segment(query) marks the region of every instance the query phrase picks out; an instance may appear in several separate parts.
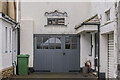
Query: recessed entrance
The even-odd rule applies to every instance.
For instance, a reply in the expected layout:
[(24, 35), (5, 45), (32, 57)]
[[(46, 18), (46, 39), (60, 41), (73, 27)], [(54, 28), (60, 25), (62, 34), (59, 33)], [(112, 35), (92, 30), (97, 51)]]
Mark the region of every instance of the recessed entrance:
[(79, 36), (77, 35), (36, 35), (38, 34), (34, 35), (34, 69), (35, 71), (44, 72), (78, 72), (80, 69), (80, 64), (79, 66), (80, 61), (79, 56), (79, 44), (80, 46)]

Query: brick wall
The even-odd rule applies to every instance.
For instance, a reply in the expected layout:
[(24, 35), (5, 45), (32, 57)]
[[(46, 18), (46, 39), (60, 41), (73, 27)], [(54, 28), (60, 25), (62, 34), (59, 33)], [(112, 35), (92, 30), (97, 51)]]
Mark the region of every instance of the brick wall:
[(14, 71), (13, 66), (6, 68), (1, 71), (1, 74), (2, 78), (8, 78), (12, 76), (13, 76), (13, 71), (14, 73), (13, 69)]

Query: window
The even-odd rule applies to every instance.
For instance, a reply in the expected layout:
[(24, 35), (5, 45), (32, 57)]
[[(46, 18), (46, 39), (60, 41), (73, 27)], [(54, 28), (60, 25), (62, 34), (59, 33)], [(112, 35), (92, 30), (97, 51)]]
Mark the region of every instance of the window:
[(98, 57), (98, 33), (95, 33), (95, 57)]
[(71, 37), (67, 36), (66, 35), (65, 42), (65, 49), (71, 49)]
[(90, 34), (91, 38), (90, 36), (91, 41), (90, 39), (91, 43), (91, 51), (89, 55), (90, 56), (92, 56), (92, 51), (93, 47), (92, 42), (93, 44), (92, 39), (92, 34)]
[(42, 49), (42, 37), (37, 37), (37, 49)]
[(65, 25), (65, 18), (48, 18), (48, 25)]
[(14, 53), (17, 52), (17, 36), (16, 31), (13, 31), (12, 34), (12, 49)]
[(13, 41), (12, 36), (12, 28), (7, 27), (3, 28), (5, 29), (4, 32), (4, 52), (7, 53), (12, 53), (13, 44), (12, 43), (12, 39)]
[(72, 37), (72, 49), (77, 49), (77, 37)]
[(77, 49), (77, 37), (73, 37), (67, 36), (65, 38), (65, 49)]
[(51, 36), (47, 37), (37, 37), (37, 49), (61, 49), (61, 37), (54, 37)]
[(61, 49), (61, 37), (56, 37), (55, 42), (56, 46), (55, 44), (56, 48), (57, 49)]
[(54, 25), (58, 25), (67, 26), (66, 23), (65, 19), (66, 21), (66, 17), (68, 17), (68, 16), (67, 12), (60, 12), (57, 10), (50, 12), (45, 12), (45, 16), (47, 17), (47, 21), (45, 26)]
[(9, 32), (9, 39), (10, 43), (9, 41), (9, 46), (10, 50), (9, 48), (11, 54), (12, 50), (12, 29), (10, 27)]
[(109, 21), (110, 19), (110, 10), (109, 10), (105, 12), (106, 14), (106, 21)]
[(48, 39), (49, 43), (50, 49), (55, 49), (55, 37), (51, 37)]

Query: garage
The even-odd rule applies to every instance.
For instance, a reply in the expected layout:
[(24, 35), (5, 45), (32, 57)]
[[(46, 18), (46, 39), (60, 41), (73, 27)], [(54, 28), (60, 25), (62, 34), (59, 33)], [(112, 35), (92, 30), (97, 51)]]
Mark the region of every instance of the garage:
[(80, 59), (79, 54), (80, 56), (79, 51), (80, 53), (79, 48), (80, 50), (79, 45), (80, 45), (79, 36), (77, 35), (45, 35), (35, 34), (34, 37), (34, 70), (37, 72), (79, 72), (80, 68)]

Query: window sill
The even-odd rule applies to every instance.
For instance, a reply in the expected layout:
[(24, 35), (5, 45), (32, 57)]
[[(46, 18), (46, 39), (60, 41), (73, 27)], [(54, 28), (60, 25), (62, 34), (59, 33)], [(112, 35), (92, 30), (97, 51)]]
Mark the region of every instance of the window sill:
[(92, 56), (92, 54), (89, 54), (89, 56)]
[(59, 27), (64, 26), (62, 27), (67, 27), (67, 25), (44, 25), (44, 27), (47, 27), (52, 26), (50, 27), (59, 26), (57, 27), (61, 26)]
[(101, 26), (101, 27), (111, 23), (115, 21), (113, 21), (110, 20), (106, 22), (102, 25)]
[(105, 25), (111, 23), (111, 20), (109, 20), (104, 23)]

